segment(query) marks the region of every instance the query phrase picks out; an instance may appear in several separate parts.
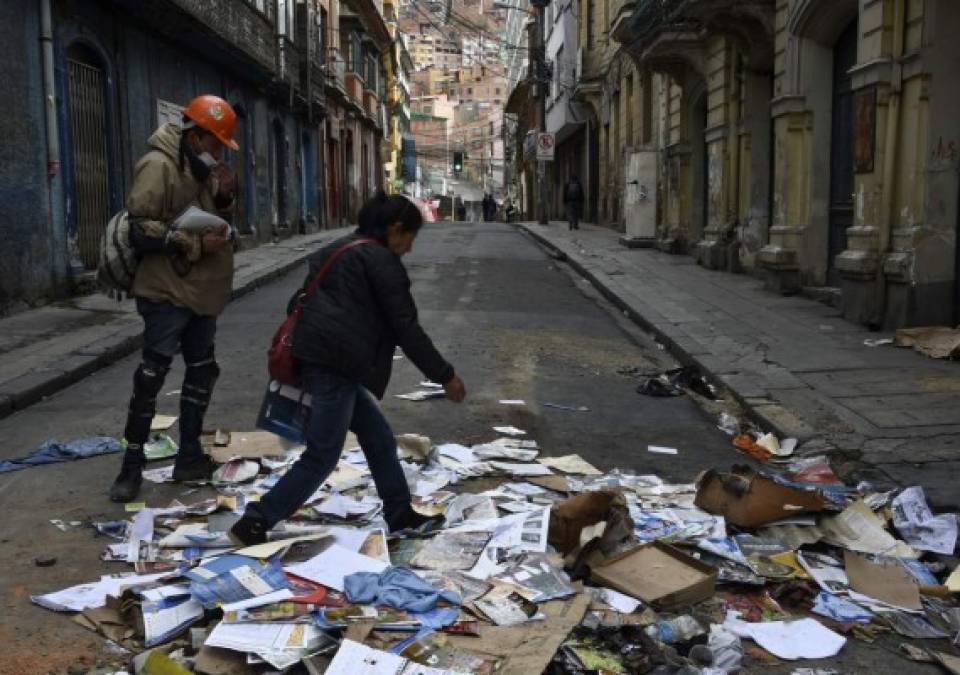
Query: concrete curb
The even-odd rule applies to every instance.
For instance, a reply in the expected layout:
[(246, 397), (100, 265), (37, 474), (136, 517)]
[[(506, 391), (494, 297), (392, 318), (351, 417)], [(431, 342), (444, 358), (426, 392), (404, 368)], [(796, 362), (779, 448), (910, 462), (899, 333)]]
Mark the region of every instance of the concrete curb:
[[(100, 340), (94, 345), (89, 345), (65, 357), (57, 357), (57, 366), (34, 371), (12, 381), (13, 388), (0, 393), (0, 419), (26, 408), (137, 351), (142, 343), (142, 328), (138, 323), (120, 327), (114, 335), (105, 340)], [(284, 275), (300, 265), (315, 249), (297, 252), (294, 257), (271, 267), (234, 288), (231, 293), (231, 302)], [(317, 244), (347, 233), (349, 229), (329, 230), (329, 235), (316, 239)]]
[[(521, 231), (525, 233), (550, 252), (551, 256), (566, 263), (595, 287), (606, 299), (623, 312), (626, 317), (641, 328), (655, 336), (681, 364), (697, 366), (711, 381), (714, 385), (726, 392), (741, 405), (755, 423), (762, 428), (771, 431), (780, 437), (801, 436), (803, 441), (813, 438), (815, 434), (798, 432), (798, 428), (805, 426), (803, 422), (773, 400), (749, 397), (727, 383), (705, 363), (674, 340), (668, 332), (641, 314), (626, 300), (607, 285), (577, 257), (562, 250), (546, 237), (522, 223), (512, 223)], [(785, 423), (785, 420), (796, 420), (796, 423)]]

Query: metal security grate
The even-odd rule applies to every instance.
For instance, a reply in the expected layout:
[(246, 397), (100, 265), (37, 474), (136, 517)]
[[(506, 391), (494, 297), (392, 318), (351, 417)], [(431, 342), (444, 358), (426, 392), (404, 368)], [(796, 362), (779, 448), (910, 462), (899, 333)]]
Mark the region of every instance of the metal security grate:
[(96, 269), (98, 262), (100, 242), (109, 217), (108, 175), (104, 91), (104, 74), (102, 69), (86, 63), (68, 59), (70, 104), (73, 144), (76, 225), (78, 245), (81, 259), (87, 269)]

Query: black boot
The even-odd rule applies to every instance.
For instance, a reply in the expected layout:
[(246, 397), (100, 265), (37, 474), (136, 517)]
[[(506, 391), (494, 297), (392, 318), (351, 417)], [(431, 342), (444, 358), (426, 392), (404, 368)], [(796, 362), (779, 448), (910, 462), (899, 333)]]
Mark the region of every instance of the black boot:
[(219, 368), (211, 353), (210, 357), (200, 364), (188, 364), (185, 375), (180, 398), (180, 446), (173, 473), (173, 480), (178, 481), (200, 481), (209, 480), (218, 465), (203, 453), (200, 441), (205, 413), (209, 403), (213, 387), (219, 374)]
[(229, 531), (228, 535), (232, 542), (240, 546), (250, 546), (267, 542), (267, 527), (264, 521), (256, 517), (245, 514), (242, 518), (233, 525)]
[(386, 516), (386, 520), (391, 533), (406, 533), (423, 535), (432, 533), (443, 527), (445, 519), (442, 515), (434, 516), (426, 516), (416, 512), (412, 507), (408, 506), (398, 512)]
[(141, 447), (128, 444), (123, 459), (121, 470), (110, 489), (109, 496), (113, 502), (126, 503), (133, 501), (137, 496), (142, 482), (142, 471), (146, 461)]
[(149, 437), (151, 423), (156, 410), (156, 398), (162, 386), (169, 368), (170, 359), (159, 354), (146, 352), (140, 365), (135, 372), (133, 379), (133, 393), (130, 400), (124, 434), (125, 453), (120, 473), (110, 488), (109, 496), (112, 501), (125, 503), (133, 500), (137, 496), (142, 480), (142, 471), (146, 461), (143, 448)]

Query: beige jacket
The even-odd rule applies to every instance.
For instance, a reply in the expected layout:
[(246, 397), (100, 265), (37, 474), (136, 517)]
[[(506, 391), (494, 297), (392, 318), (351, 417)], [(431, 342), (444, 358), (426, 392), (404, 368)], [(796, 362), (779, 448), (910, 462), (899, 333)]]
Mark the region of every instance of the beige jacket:
[[(127, 199), (127, 209), (131, 219), (140, 219), (140, 225), (148, 236), (165, 237), (171, 222), (191, 205), (226, 218), (229, 214), (218, 210), (214, 202), (217, 186), (212, 178), (203, 185), (196, 181), (188, 165), (181, 170), (179, 164), (180, 125), (168, 123), (159, 128), (148, 141), (149, 150), (135, 166), (133, 185)], [(156, 253), (146, 254), (138, 265), (132, 291), (135, 296), (161, 301), (188, 308), (197, 314), (215, 316), (222, 312), (230, 297), (234, 269), (233, 250), (229, 245), (217, 253), (202, 253), (199, 235), (178, 233), (176, 237), (187, 245), (187, 252), (177, 255)]]

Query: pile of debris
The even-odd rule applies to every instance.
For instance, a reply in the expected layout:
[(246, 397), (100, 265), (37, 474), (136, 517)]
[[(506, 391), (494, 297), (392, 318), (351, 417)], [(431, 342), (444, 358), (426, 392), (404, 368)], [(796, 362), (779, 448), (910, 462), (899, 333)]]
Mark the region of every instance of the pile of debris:
[[(267, 544), (237, 549), (225, 534), (250, 502), (265, 493), (303, 452), (266, 432), (217, 434), (208, 439), (211, 455), (223, 464), (213, 480), (217, 495), (188, 504), (177, 501), (166, 506), (130, 505), (131, 520), (95, 524), (102, 535), (113, 538), (102, 558), (133, 566), (133, 571), (31, 598), (54, 611), (74, 613), (75, 621), (132, 651), (131, 672), (148, 674), (300, 672), (345, 675), (476, 673), (672, 673), (714, 675), (739, 672), (747, 663), (834, 657), (850, 639), (872, 641), (889, 630), (933, 648), (903, 643), (906, 657), (938, 662), (956, 674), (960, 633), (960, 575), (955, 566), (957, 516), (932, 514), (919, 487), (885, 493), (843, 485), (823, 457), (790, 458), (755, 469), (708, 470), (690, 484), (668, 484), (656, 476), (598, 470), (579, 456), (541, 457), (537, 442), (515, 427), (495, 427), (500, 437), (478, 445), (439, 444), (416, 434), (397, 437), (415, 508), (425, 514), (445, 514), (446, 525), (430, 537), (388, 536), (368, 466), (355, 438), (348, 438), (338, 468), (295, 517), (272, 530)], [(170, 466), (147, 471), (150, 480), (170, 480)]]

